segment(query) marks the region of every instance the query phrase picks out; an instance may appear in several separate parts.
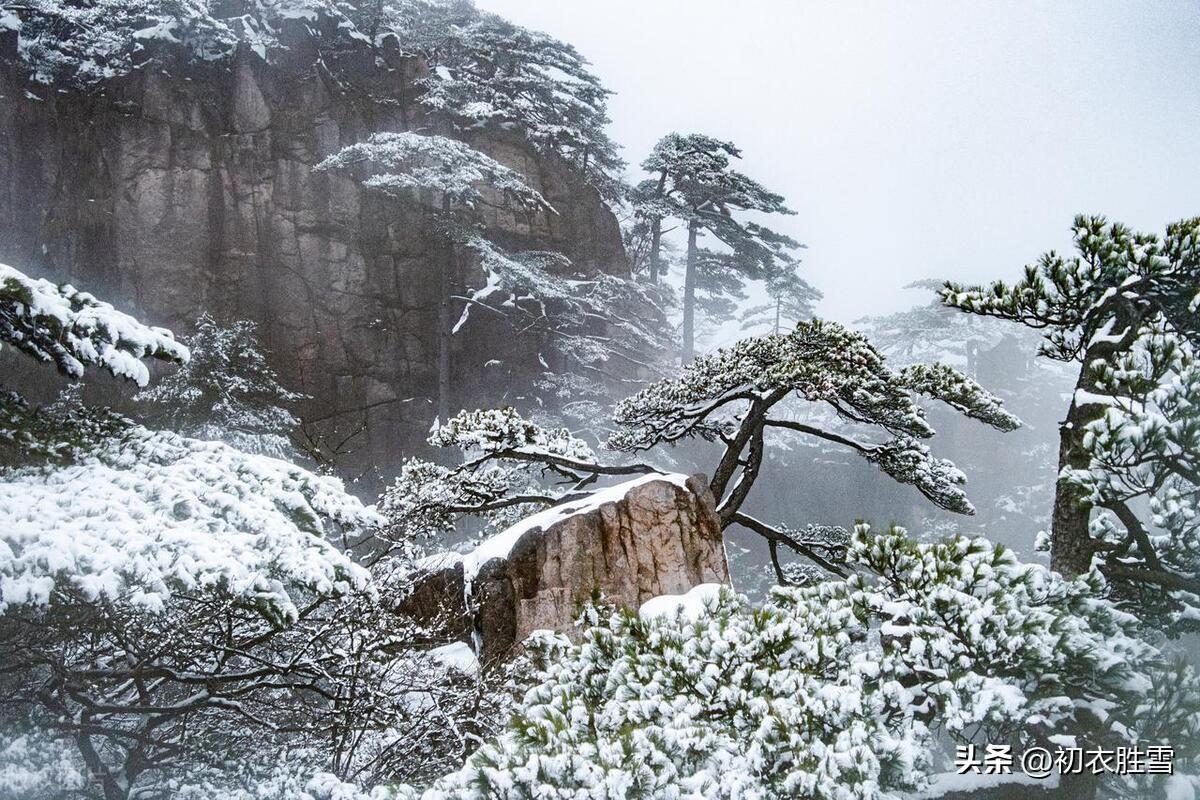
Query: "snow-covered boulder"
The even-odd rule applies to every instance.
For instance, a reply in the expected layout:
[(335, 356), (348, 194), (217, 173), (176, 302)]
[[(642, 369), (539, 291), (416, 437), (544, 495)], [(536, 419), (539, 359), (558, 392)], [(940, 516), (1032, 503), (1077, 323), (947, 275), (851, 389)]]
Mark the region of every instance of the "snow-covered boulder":
[[(728, 583), (728, 569), (719, 522), (704, 476), (649, 474), (599, 491), (582, 500), (547, 509), (484, 541), (473, 551), (460, 557), (438, 556), (427, 581), (444, 594), (445, 608), (458, 606), (460, 597), (466, 597), (470, 610), (469, 622), (483, 662), (503, 657), (535, 630), (550, 629), (571, 634), (581, 608), (597, 589), (608, 602), (635, 610), (653, 597), (683, 594), (701, 584)], [(418, 589), (414, 596), (422, 597), (419, 613), (437, 612), (432, 594)]]

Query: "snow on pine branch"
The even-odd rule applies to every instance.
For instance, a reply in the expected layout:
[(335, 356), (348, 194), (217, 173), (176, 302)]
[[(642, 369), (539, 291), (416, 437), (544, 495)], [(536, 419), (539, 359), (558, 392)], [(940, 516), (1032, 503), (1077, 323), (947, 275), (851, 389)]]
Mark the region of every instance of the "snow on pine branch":
[[(564, 795), (600, 798), (755, 797), (886, 800), (924, 787), (934, 772), (939, 739), (1007, 744), (1016, 751), (1048, 743), (1047, 735), (1073, 735), (1082, 746), (1098, 744), (1119, 730), (1124, 741), (1186, 740), (1199, 724), (1194, 684), (1165, 706), (1172, 667), (1164, 654), (1138, 637), (1138, 621), (1097, 598), (1098, 575), (1068, 581), (1040, 566), (1021, 564), (1009, 551), (981, 539), (954, 538), (934, 545), (915, 542), (898, 529), (878, 534), (861, 525), (850, 540), (849, 559), (859, 570), (846, 579), (775, 591), (759, 609), (724, 589), (714, 598), (701, 589), (681, 613), (586, 615), (593, 624), (576, 646), (559, 637), (536, 637), (530, 644), (540, 656), (540, 671), (506, 731), (425, 792), (401, 791), (410, 800), (516, 800), (540, 796), (548, 784)], [(1108, 777), (1117, 796), (1130, 793), (1119, 777)], [(1183, 667), (1184, 688), (1194, 675)]]
[(433, 428), (428, 439), (430, 445), (458, 450), (463, 461), (453, 468), (418, 459), (406, 460), (396, 481), (384, 492), (378, 508), (386, 521), (382, 534), (398, 549), (414, 551), (430, 534), (453, 531), (457, 520), (467, 516), (481, 519), (489, 531), (501, 531), (540, 508), (560, 502), (596, 480), (598, 474), (628, 475), (651, 471), (646, 465), (612, 466), (600, 464), (591, 448), (564, 428), (547, 428), (526, 420), (512, 408), (463, 411), (454, 418)]
[(975, 314), (1016, 321), (1043, 332), (1042, 354), (1061, 361), (1088, 360), (1115, 348), (1122, 340), (1131, 341), (1142, 321), (1161, 316), (1173, 330), (1198, 342), (1200, 330), (1191, 306), (1200, 277), (1200, 216), (1168, 225), (1165, 237), (1139, 233), (1099, 216), (1077, 216), (1072, 230), (1079, 255), (1068, 259), (1052, 252), (1042, 256), (1036, 264), (1026, 267), (1022, 279), (1011, 285), (1000, 280), (986, 287), (966, 287), (948, 282), (940, 292), (944, 304)]
[[(695, 360), (676, 378), (659, 381), (618, 404), (615, 417), (619, 429), (608, 441), (613, 448), (630, 452), (695, 436), (724, 442), (728, 448), (724, 464), (714, 474), (714, 493), (720, 497), (737, 464), (742, 464), (741, 449), (749, 447), (754, 472), (762, 457), (760, 448), (752, 444), (765, 428), (800, 433), (854, 450), (899, 482), (912, 484), (937, 505), (962, 513), (974, 512), (961, 489), (966, 477), (951, 462), (934, 457), (920, 441), (935, 434), (914, 394), (931, 396), (1000, 430), (1013, 430), (1020, 422), (1001, 408), (1001, 403), (972, 380), (946, 365), (911, 367), (894, 373), (868, 339), (835, 323), (815, 320), (799, 323), (791, 333), (748, 338)], [(771, 410), (789, 398), (824, 405), (835, 413), (836, 425), (771, 416)], [(877, 444), (857, 438), (862, 429), (881, 431), (890, 436)], [(745, 492), (729, 505), (725, 516), (732, 517)]]
[(393, 196), (401, 197), (422, 192), (430, 192), (447, 197), (456, 205), (473, 207), (486, 200), (478, 187), (485, 185), (528, 210), (541, 210), (557, 213), (541, 194), (528, 186), (523, 176), (463, 142), (440, 135), (426, 135), (409, 132), (393, 133), (373, 133), (365, 142), (349, 145), (319, 164), (318, 170), (362, 168), (368, 173), (362, 184)]
[(507, 317), (515, 332), (545, 334), (550, 346), (596, 377), (607, 362), (618, 360), (626, 367), (659, 374), (675, 337), (669, 321), (649, 289), (635, 281), (601, 274), (589, 277), (579, 276), (566, 256), (550, 251), (507, 252), (480, 235), (468, 235), (460, 244), (474, 256), (486, 279), (483, 286), (473, 291), (453, 329), (456, 334), (467, 325), (478, 305)]
[(1021, 421), (1003, 408), (1003, 401), (988, 392), (974, 380), (953, 368), (941, 363), (911, 365), (899, 371), (902, 382), (915, 392), (943, 402), (969, 417), (980, 421), (1000, 431), (1013, 431), (1020, 427)]
[[(1144, 333), (1127, 352), (1109, 361), (1099, 361), (1090, 367), (1094, 382), (1091, 395), (1103, 408), (1101, 415), (1086, 425), (1082, 445), (1088, 461), (1083, 467), (1063, 469), (1062, 478), (1083, 493), (1100, 512), (1091, 523), (1093, 536), (1104, 543), (1099, 566), (1110, 573), (1119, 597), (1125, 590), (1122, 579), (1146, 577), (1155, 585), (1133, 589), (1139, 603), (1159, 610), (1168, 626), (1194, 629), (1200, 622), (1200, 443), (1200, 363), (1191, 347), (1161, 327)], [(1149, 515), (1132, 513), (1143, 502)]]
[(361, 531), (377, 522), (375, 512), (344, 491), (339, 481), (272, 458), (244, 454), (221, 443), (193, 440), (136, 427), (66, 468), (13, 470), (0, 479), (0, 610), (23, 604), (46, 605), (60, 592), (77, 592), (90, 601), (123, 599), (148, 611), (161, 610), (177, 592), (219, 589), (260, 606), (283, 619), (296, 615), (293, 593), (299, 588), (328, 595), (366, 587), (368, 576), (325, 537)]
[(87, 365), (99, 366), (118, 377), (131, 380), (144, 387), (149, 379), (149, 371), (141, 360), (146, 358), (185, 363), (189, 356), (187, 348), (174, 340), (170, 331), (146, 325), (68, 284), (56, 285), (44, 279), (32, 279), (9, 265), (0, 264), (0, 340), (42, 361), (53, 363), (59, 371), (73, 378), (81, 377)]
[(620, 175), (624, 164), (618, 154), (618, 146), (607, 136), (609, 92), (591, 71), (588, 61), (572, 46), (543, 33), (523, 28), (492, 14), (471, 9), (463, 13), (461, 4), (436, 13), (412, 7), (401, 26), (409, 30), (415, 49), (425, 57), (432, 70), (421, 83), (424, 90), (419, 99), (428, 108), (449, 114), (464, 129), (490, 126), (519, 127), (536, 149), (560, 154), (572, 168), (586, 177), (607, 200), (617, 200), (625, 191)]
[(934, 432), (896, 374), (886, 368), (882, 355), (861, 335), (829, 321), (815, 320), (800, 323), (788, 334), (750, 337), (699, 358), (683, 369), (679, 377), (658, 382), (618, 404), (617, 421), (622, 430), (609, 441), (618, 450), (644, 449), (692, 435), (715, 438), (720, 431), (709, 421), (709, 414), (733, 403), (776, 396), (776, 401), (792, 392), (810, 402), (828, 402), (844, 414), (924, 439)]
[(433, 446), (458, 448), (465, 455), (470, 456), (477, 453), (483, 455), (506, 451), (535, 454), (548, 454), (578, 460), (595, 460), (595, 454), (587, 443), (573, 436), (566, 428), (548, 429), (523, 419), (515, 410), (510, 408), (465, 411), (433, 430), (428, 440)]

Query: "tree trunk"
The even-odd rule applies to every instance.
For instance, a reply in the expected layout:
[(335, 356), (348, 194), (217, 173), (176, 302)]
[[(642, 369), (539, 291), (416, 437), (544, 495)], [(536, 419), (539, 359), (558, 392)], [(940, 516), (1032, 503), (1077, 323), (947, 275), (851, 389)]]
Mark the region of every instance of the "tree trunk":
[(688, 230), (686, 269), (684, 287), (684, 300), (681, 363), (686, 366), (694, 359), (695, 291), (696, 284), (698, 224), (694, 221), (689, 221)]
[(660, 273), (660, 261), (662, 230), (662, 217), (655, 217), (652, 222), (651, 235), (651, 241), (649, 261), (649, 276), (651, 284), (658, 284)]
[(1085, 426), (1103, 415), (1103, 407), (1095, 403), (1079, 403), (1079, 391), (1089, 391), (1094, 386), (1083, 369), (1066, 418), (1060, 425), (1059, 475), (1056, 486), (1051, 535), (1051, 568), (1069, 578), (1088, 571), (1095, 550), (1089, 531), (1089, 523), (1092, 507), (1085, 494), (1062, 478), (1061, 473), (1064, 468), (1087, 469), (1090, 459), (1083, 447)]

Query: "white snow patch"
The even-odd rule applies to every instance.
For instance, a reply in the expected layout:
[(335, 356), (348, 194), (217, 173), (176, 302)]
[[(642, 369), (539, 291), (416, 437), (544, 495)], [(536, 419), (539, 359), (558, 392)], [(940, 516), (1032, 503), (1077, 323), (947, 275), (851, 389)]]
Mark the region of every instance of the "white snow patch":
[(429, 651), (429, 656), (450, 669), (456, 670), (464, 674), (473, 676), (478, 673), (479, 664), (474, 651), (469, 644), (459, 641), (450, 644), (438, 647)]
[(681, 614), (686, 620), (695, 620), (712, 608), (718, 600), (724, 585), (719, 583), (706, 583), (697, 585), (684, 594), (672, 595), (662, 595), (651, 599), (642, 604), (639, 610), (639, 617), (645, 621), (665, 617), (672, 618)]
[(618, 502), (636, 487), (655, 481), (663, 480), (685, 488), (688, 476), (676, 473), (649, 473), (637, 478), (597, 491), (583, 499), (547, 509), (524, 519), (501, 532), (485, 540), (473, 550), (462, 557), (465, 581), (469, 585), (487, 561), (506, 558), (517, 543), (526, 533), (535, 529), (545, 530), (554, 524), (573, 515), (592, 511), (605, 504)]

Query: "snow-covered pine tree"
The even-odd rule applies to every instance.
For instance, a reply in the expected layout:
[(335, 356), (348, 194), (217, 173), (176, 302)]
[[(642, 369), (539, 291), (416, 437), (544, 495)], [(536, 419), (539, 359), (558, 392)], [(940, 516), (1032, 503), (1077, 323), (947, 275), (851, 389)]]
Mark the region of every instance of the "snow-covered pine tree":
[[(592, 420), (608, 401), (610, 386), (639, 370), (655, 374), (672, 338), (656, 294), (632, 281), (606, 275), (578, 276), (567, 258), (555, 252), (507, 252), (479, 232), (480, 208), (505, 202), (531, 213), (555, 213), (552, 207), (514, 171), (468, 145), (448, 137), (410, 133), (374, 134), (364, 143), (349, 146), (322, 162), (321, 169), (358, 169), (365, 185), (400, 199), (416, 199), (426, 205), (445, 238), (446, 260), (453, 268), (441, 272), (439, 315), (438, 420), (448, 420), (451, 413), (450, 387), (452, 338), (484, 308), (490, 317), (505, 318), (515, 337), (530, 337), (541, 356), (543, 371), (534, 384), (546, 396), (545, 403), (561, 408), (573, 402), (588, 404), (577, 416)], [(465, 287), (459, 257), (471, 260), (484, 275), (483, 286)], [(553, 368), (545, 358), (553, 351), (557, 363)]]
[[(44, 279), (34, 279), (7, 265), (0, 264), (0, 342), (44, 362), (53, 364), (60, 374), (75, 379), (83, 377), (85, 369), (93, 366), (143, 387), (149, 381), (149, 371), (143, 361), (147, 358), (182, 364), (189, 358), (188, 349), (164, 329), (147, 326), (71, 285), (56, 285)], [(82, 405), (74, 393), (45, 408), (33, 407), (21, 394), (0, 386), (0, 465), (11, 466), (41, 461), (60, 463), (70, 460), (80, 448), (101, 442), (127, 425), (126, 421), (102, 409), (90, 409)]]
[[(611, 449), (632, 453), (689, 440), (720, 442), (723, 448), (709, 481), (723, 528), (737, 523), (769, 540), (773, 559), (780, 544), (837, 575), (845, 571), (831, 556), (842, 553), (845, 542), (809, 536), (746, 515), (741, 509), (765, 463), (767, 435), (799, 435), (854, 451), (900, 483), (912, 485), (938, 507), (966, 515), (974, 511), (961, 487), (966, 477), (949, 461), (933, 456), (921, 440), (935, 435), (917, 398), (936, 399), (959, 413), (1005, 432), (1021, 423), (977, 383), (946, 364), (914, 365), (893, 371), (866, 338), (835, 323), (817, 320), (799, 323), (791, 333), (749, 338), (696, 359), (676, 377), (659, 381), (618, 403), (614, 419), (617, 430), (607, 443)], [(479, 449), (460, 466), (401, 477), (391, 491), (422, 515), (434, 515), (444, 530), (461, 514), (489, 513), (518, 504), (557, 504), (604, 476), (657, 471), (644, 463), (605, 464), (561, 431), (546, 431), (508, 410), (464, 413), (430, 437), (431, 444)], [(529, 483), (512, 481), (513, 468), (549, 470), (563, 485), (530, 490)], [(802, 423), (803, 402), (829, 412), (823, 422), (813, 413)]]
[(191, 438), (226, 442), (245, 453), (257, 453), (283, 458), (295, 453), (289, 437), (299, 422), (288, 408), (303, 399), (302, 395), (285, 389), (268, 363), (257, 337), (257, 325), (249, 321), (236, 321), (225, 327), (206, 313), (196, 320), (193, 333), (183, 340), (192, 355), (186, 364), (151, 387), (141, 391), (133, 398), (144, 405), (149, 419)]
[[(688, 232), (683, 293), (682, 362), (687, 365), (695, 354), (696, 300), (703, 260), (714, 287), (719, 277), (767, 278), (792, 258), (791, 252), (800, 246), (796, 241), (756, 223), (736, 219), (738, 212), (790, 214), (782, 198), (730, 166), (732, 159), (742, 157), (739, 149), (731, 143), (700, 134), (683, 135), (671, 133), (661, 139), (641, 166), (654, 177), (640, 184), (632, 197), (651, 229), (651, 275), (657, 276), (660, 257), (658, 246), (664, 222), (675, 218), (685, 223)], [(729, 250), (703, 252), (698, 240), (709, 233)]]
[[(1049, 358), (1080, 365), (1074, 392), (1060, 429), (1059, 471), (1049, 543), (1052, 566), (1067, 575), (1082, 574), (1096, 562), (1121, 595), (1167, 612), (1163, 625), (1194, 621), (1200, 607), (1200, 566), (1195, 555), (1200, 545), (1194, 508), (1200, 495), (1200, 475), (1194, 455), (1200, 450), (1200, 418), (1195, 361), (1200, 331), (1200, 217), (1168, 225), (1165, 237), (1138, 233), (1100, 217), (1079, 216), (1073, 229), (1078, 256), (1067, 258), (1048, 252), (1016, 283), (967, 288), (948, 283), (941, 296), (947, 305), (972, 313), (1015, 321), (1043, 332), (1042, 354)], [(1149, 503), (1150, 518), (1138, 514), (1141, 503)]]
[[(426, 206), (444, 240), (446, 264), (440, 272), (438, 326), (438, 419), (447, 420), (451, 414), (451, 336), (460, 327), (452, 322), (452, 306), (463, 281), (457, 257), (457, 246), (480, 239), (475, 230), (479, 206), (490, 202), (479, 189), (486, 185), (500, 202), (510, 202), (531, 213), (539, 212), (556, 213), (538, 192), (529, 187), (522, 176), (465, 143), (442, 136), (405, 133), (374, 133), (367, 141), (344, 148), (321, 163), (319, 169), (358, 169), (363, 175), (363, 185), (400, 199), (416, 199)], [(489, 271), (488, 288), (495, 288)]]
[(175, 341), (170, 331), (146, 325), (68, 284), (56, 285), (44, 279), (32, 279), (11, 266), (0, 264), (0, 343), (7, 344), (42, 362), (52, 363), (60, 373), (72, 378), (82, 377), (86, 366), (97, 366), (117, 377), (145, 386), (149, 379), (149, 372), (142, 359), (150, 358), (179, 363), (188, 360), (187, 348)]
[[(760, 609), (711, 584), (692, 591), (674, 612), (645, 605), (639, 614), (594, 615), (581, 643), (572, 647), (563, 637), (530, 641), (542, 656), (542, 670), (506, 732), (430, 789), (400, 794), (411, 800), (562, 798), (795, 798), (893, 800), (928, 784), (940, 740), (1011, 745), (1014, 752), (1070, 740), (1083, 747), (1176, 742), (1176, 768), (1184, 772), (1196, 760), (1200, 705), (1192, 673), (1137, 637), (1137, 621), (1096, 596), (1102, 580), (1096, 573), (1068, 581), (1040, 566), (1020, 564), (1009, 551), (980, 539), (955, 538), (939, 544), (917, 544), (897, 528), (879, 535), (861, 525), (848, 545), (854, 575), (801, 588), (777, 589)], [(1108, 781), (1117, 797), (1162, 790), (1170, 776), (1123, 777), (1111, 774), (1082, 781)]]
[(449, 114), (462, 129), (488, 125), (519, 125), (535, 148), (558, 155), (609, 201), (620, 200), (626, 190), (620, 175), (624, 165), (606, 129), (609, 121), (606, 103), (610, 95), (575, 48), (544, 33), (529, 30), (463, 2), (443, 3), (414, 2), (397, 4), (390, 24), (397, 30), (402, 45), (422, 55), (431, 68), (420, 101), (428, 107)]
[[(66, 790), (117, 800), (148, 796), (209, 797), (222, 786), (231, 798), (264, 796), (248, 788), (289, 762), (280, 786), (306, 783), (296, 776), (332, 768), (344, 776), (380, 764), (381, 774), (408, 779), (444, 772), (466, 752), (461, 730), (492, 700), (480, 696), (476, 679), (449, 675), (448, 653), (428, 652), (428, 633), (397, 617), (382, 599), (403, 593), (410, 561), (395, 559), (373, 575), (342, 551), (367, 539), (383, 520), (344, 490), (341, 482), (271, 458), (144, 428), (107, 410), (85, 408), (73, 394), (44, 409), (32, 410), (16, 397), (0, 418), (15, 455), (0, 466), (0, 717), (0, 794), (22, 800), (48, 800)], [(149, 377), (143, 358), (185, 362), (189, 351), (164, 329), (150, 328), (80, 290), (30, 278), (5, 265), (0, 268), (0, 340), (77, 378), (91, 365), (143, 385)], [(436, 753), (415, 746), (396, 731), (413, 732), (419, 743), (440, 742)], [(411, 703), (414, 692), (436, 704), (438, 715)], [(228, 764), (248, 753), (258, 755), (232, 773)]]
[(741, 327), (746, 331), (763, 330), (775, 334), (779, 334), (796, 323), (812, 317), (815, 303), (822, 295), (798, 274), (799, 260), (789, 260), (774, 265), (762, 285), (769, 300), (765, 303), (749, 308), (740, 314)]

